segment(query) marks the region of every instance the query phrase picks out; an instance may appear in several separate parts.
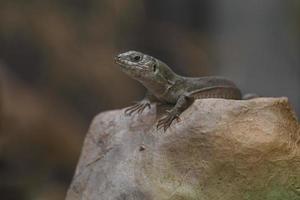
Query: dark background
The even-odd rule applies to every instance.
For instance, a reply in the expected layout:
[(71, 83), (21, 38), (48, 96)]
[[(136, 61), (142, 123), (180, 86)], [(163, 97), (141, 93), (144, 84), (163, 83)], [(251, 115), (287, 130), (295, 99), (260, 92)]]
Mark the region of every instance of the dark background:
[(113, 61), (114, 55), (129, 50), (138, 50), (154, 56), (166, 62), (179, 74), (189, 76), (222, 75), (234, 80), (244, 93), (252, 92), (265, 96), (287, 96), (299, 116), (300, 108), (300, 3), (296, 0), (253, 0), (249, 1), (233, 0), (72, 0), (0, 0), (0, 78), (1, 82), (0, 139), (0, 199), (31, 199), (56, 200), (63, 199), (73, 174), (85, 134), (93, 117), (101, 111), (121, 108), (130, 105), (131, 101), (143, 98), (144, 88), (121, 72)]

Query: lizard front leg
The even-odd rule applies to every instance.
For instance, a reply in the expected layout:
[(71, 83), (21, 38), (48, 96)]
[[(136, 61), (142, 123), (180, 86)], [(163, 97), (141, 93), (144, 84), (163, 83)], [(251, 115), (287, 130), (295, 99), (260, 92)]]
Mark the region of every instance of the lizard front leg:
[(149, 93), (147, 92), (143, 100), (140, 101), (135, 103), (135, 104), (126, 109), (125, 110), (125, 115), (128, 115), (129, 116), (135, 113), (141, 113), (148, 107), (150, 110), (151, 106), (151, 102), (155, 102), (155, 97)]
[(167, 130), (175, 119), (179, 121), (180, 119), (179, 117), (181, 113), (185, 110), (194, 102), (194, 97), (190, 94), (188, 93), (181, 96), (180, 96), (176, 104), (171, 110), (167, 111), (167, 114), (160, 119), (157, 124), (157, 128), (159, 129), (163, 128), (165, 132)]

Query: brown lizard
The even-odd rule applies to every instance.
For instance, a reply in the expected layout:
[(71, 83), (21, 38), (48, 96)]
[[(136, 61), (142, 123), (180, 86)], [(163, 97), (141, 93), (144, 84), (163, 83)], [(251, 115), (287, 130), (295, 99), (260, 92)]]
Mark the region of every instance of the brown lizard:
[(126, 109), (125, 112), (128, 116), (134, 113), (140, 113), (144, 111), (146, 107), (150, 108), (152, 102), (159, 102), (165, 104), (169, 104), (173, 105), (173, 108), (167, 112), (167, 114), (158, 121), (157, 128), (163, 128), (165, 132), (175, 119), (179, 119), (180, 114), (185, 110), (193, 103), (195, 99), (209, 98), (242, 99), (241, 92), (233, 82), (224, 78), (212, 76), (195, 78), (191, 77), (184, 77), (177, 74), (170, 69), (167, 64), (151, 56), (135, 51), (128, 51), (128, 52), (117, 55), (115, 58), (116, 63), (120, 65), (123, 72), (124, 72), (132, 78), (135, 79), (144, 85), (148, 91), (144, 99), (132, 106)]

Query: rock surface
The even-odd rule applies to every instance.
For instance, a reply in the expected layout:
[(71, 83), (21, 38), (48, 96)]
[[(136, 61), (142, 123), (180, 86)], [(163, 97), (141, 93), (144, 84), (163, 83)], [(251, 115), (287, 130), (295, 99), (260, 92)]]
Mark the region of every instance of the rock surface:
[(156, 118), (161, 117), (157, 114), (155, 106), (138, 116), (124, 116), (124, 110), (117, 110), (101, 113), (94, 120), (86, 137), (78, 166), (66, 198), (68, 200), (179, 200), (300, 200), (300, 131), (299, 124), (286, 98), (259, 98), (257, 99), (240, 101), (219, 99), (206, 99), (198, 100), (187, 110), (181, 116), (181, 122), (175, 123), (165, 132), (156, 130)]

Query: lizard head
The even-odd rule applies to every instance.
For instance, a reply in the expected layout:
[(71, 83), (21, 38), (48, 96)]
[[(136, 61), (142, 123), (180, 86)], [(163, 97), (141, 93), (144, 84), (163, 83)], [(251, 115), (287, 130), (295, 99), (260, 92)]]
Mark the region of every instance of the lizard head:
[(142, 53), (137, 51), (127, 51), (129, 52), (122, 53), (116, 56), (115, 58), (115, 62), (121, 66), (122, 71), (123, 71), (130, 76), (135, 79), (150, 80), (163, 81), (158, 79), (162, 79), (171, 78), (174, 76), (174, 73), (166, 64), (159, 60), (151, 56)]
[(132, 78), (137, 80), (143, 84), (148, 90), (155, 94), (159, 94), (164, 93), (165, 89), (170, 87), (170, 82), (173, 82), (174, 78), (177, 76), (166, 64), (159, 60), (151, 56), (135, 51), (127, 51), (129, 52), (122, 53), (116, 56), (115, 59), (116, 63), (120, 65), (123, 72), (124, 72)]
[(127, 51), (129, 52), (122, 53), (116, 56), (115, 58), (115, 62), (121, 66), (122, 71), (123, 71), (127, 74), (133, 78), (137, 79), (142, 78), (144, 78), (142, 79), (154, 77), (157, 72), (158, 68), (158, 63), (156, 59), (140, 52), (134, 51)]

